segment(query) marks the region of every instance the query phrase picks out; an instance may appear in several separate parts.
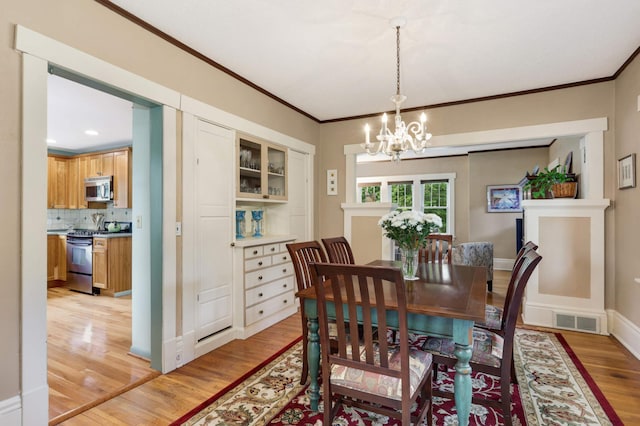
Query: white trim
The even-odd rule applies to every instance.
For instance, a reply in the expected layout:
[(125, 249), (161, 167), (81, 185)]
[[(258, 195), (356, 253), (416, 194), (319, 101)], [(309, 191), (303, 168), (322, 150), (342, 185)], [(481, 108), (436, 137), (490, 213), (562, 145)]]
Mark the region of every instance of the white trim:
[(163, 222), (162, 227), (163, 233), (162, 252), (163, 260), (173, 260), (171, 261), (163, 261), (162, 270), (162, 358), (162, 372), (166, 373), (175, 369), (177, 358), (175, 340), (177, 332), (176, 327), (177, 313), (176, 309), (177, 275), (176, 265), (177, 253), (177, 245), (175, 229), (176, 219), (177, 187), (177, 166), (176, 162), (177, 154), (177, 113), (175, 109), (164, 105), (163, 110), (163, 151), (162, 155), (163, 167), (162, 171), (163, 175)]
[[(472, 132), (433, 136), (430, 142), (432, 147), (451, 146), (464, 146), (503, 142), (524, 141), (543, 138), (582, 135), (593, 132), (600, 132), (608, 130), (607, 117), (589, 119), (527, 126)], [(344, 155), (356, 155), (364, 152), (360, 144), (351, 144), (344, 147)], [(412, 155), (412, 158), (428, 157), (429, 148), (422, 154)]]
[(628, 319), (617, 312), (618, 311), (608, 310), (607, 312), (609, 320), (610, 333), (616, 337), (620, 342), (624, 346), (638, 359), (640, 360), (640, 328)]
[(180, 93), (114, 65), (31, 30), (20, 25), (16, 25), (16, 40), (15, 45), (16, 49), (54, 64), (59, 65), (78, 74), (88, 77), (92, 80), (104, 82), (111, 86), (160, 104), (178, 108), (180, 104)]
[(185, 95), (181, 95), (181, 110), (194, 115), (212, 123), (229, 129), (238, 131), (256, 136), (278, 144), (283, 145), (301, 152), (315, 155), (315, 146), (277, 131), (250, 121)]
[(0, 424), (8, 426), (17, 426), (21, 425), (21, 401), (19, 396), (16, 396), (0, 401)]

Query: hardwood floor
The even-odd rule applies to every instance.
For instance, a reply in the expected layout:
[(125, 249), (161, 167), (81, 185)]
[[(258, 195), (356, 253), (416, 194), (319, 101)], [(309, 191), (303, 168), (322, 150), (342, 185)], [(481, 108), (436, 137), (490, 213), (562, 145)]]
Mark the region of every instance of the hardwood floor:
[[(255, 365), (266, 359), (302, 333), (299, 315), (295, 315), (245, 340), (236, 340), (166, 375), (162, 375), (76, 416), (66, 421), (64, 425), (91, 425), (98, 424), (121, 425), (165, 425), (176, 419), (248, 371)], [(605, 395), (625, 424), (640, 424), (640, 412), (636, 409), (640, 404), (640, 395), (636, 392), (640, 384), (640, 361), (636, 359), (612, 337), (562, 331), (563, 335)], [(488, 303), (503, 303), (509, 273), (497, 270), (494, 277), (494, 292), (488, 296)]]
[(49, 413), (50, 424), (56, 424), (85, 410), (112, 398), (116, 395), (125, 391), (160, 374), (149, 367), (148, 361), (128, 354), (131, 344), (131, 297), (115, 298), (107, 296), (94, 296), (73, 292), (63, 287), (48, 288), (47, 315), (48, 339), (47, 343), (48, 355)]

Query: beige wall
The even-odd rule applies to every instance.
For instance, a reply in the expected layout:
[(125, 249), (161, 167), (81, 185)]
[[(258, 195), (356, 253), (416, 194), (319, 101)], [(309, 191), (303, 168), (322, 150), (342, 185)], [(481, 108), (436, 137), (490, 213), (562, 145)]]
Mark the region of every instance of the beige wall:
[(536, 165), (545, 166), (548, 160), (548, 147), (515, 150), (507, 150), (469, 154), (469, 168), (470, 184), (467, 216), (469, 231), (469, 237), (467, 241), (489, 241), (494, 243), (494, 258), (514, 259), (516, 254), (516, 218), (521, 218), (524, 214), (506, 212), (496, 213), (487, 211), (487, 185), (517, 184), (525, 175), (527, 171), (531, 171)]
[(0, 303), (0, 342), (0, 402), (19, 393), (20, 273), (20, 240), (21, 88), (22, 81), (21, 54), (13, 49), (15, 25), (19, 24), (68, 45), (172, 89), (239, 116), (312, 144), (316, 143), (318, 124), (178, 49), (95, 2), (83, 0), (62, 0), (54, 2), (36, 0), (2, 1), (0, 17), (0, 128), (0, 177), (4, 183), (0, 190), (1, 201), (0, 220), (6, 227), (0, 247), (0, 269), (3, 273)]
[[(638, 219), (640, 208), (640, 181), (637, 188), (618, 190), (616, 180), (612, 179), (609, 183), (610, 191), (615, 199), (614, 207), (615, 217), (615, 241), (608, 240), (607, 250), (615, 249), (615, 309), (622, 315), (633, 322), (636, 326), (640, 326), (640, 310), (637, 305), (640, 300), (640, 284), (634, 282), (634, 278), (640, 277), (640, 268), (638, 256), (638, 245), (640, 241), (640, 226), (638, 226)], [(636, 58), (616, 81), (615, 88), (616, 112), (615, 131), (616, 135), (615, 154), (611, 160), (613, 166), (617, 159), (633, 153), (640, 156), (640, 117), (637, 100), (640, 93), (640, 58)], [(640, 178), (640, 173), (636, 169), (636, 179)], [(638, 163), (640, 159), (636, 158), (636, 167), (640, 167)]]

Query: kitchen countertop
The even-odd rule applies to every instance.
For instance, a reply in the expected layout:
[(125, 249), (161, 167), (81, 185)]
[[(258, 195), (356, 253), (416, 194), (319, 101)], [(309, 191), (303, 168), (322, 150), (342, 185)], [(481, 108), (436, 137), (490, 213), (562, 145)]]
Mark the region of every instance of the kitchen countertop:
[[(102, 238), (114, 238), (129, 237), (133, 236), (131, 232), (115, 232), (111, 233), (106, 231), (102, 232), (104, 233), (94, 234), (93, 237)], [(70, 231), (66, 229), (54, 229), (50, 230), (47, 230), (47, 235), (66, 235)]]

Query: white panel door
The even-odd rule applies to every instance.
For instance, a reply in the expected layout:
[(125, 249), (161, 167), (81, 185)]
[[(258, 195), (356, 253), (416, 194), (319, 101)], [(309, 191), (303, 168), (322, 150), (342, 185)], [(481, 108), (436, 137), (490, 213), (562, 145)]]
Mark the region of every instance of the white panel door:
[(233, 225), (232, 220), (234, 163), (234, 137), (232, 132), (206, 122), (198, 120), (195, 148), (195, 200), (196, 218), (195, 241), (196, 301), (196, 339), (200, 340), (232, 325), (232, 250), (231, 246)]
[(311, 191), (308, 184), (309, 178), (308, 154), (304, 154), (296, 151), (290, 150), (288, 154), (288, 166), (289, 180), (288, 184), (289, 194), (288, 200), (290, 216), (290, 234), (297, 236), (298, 241), (306, 241), (311, 239), (308, 209), (309, 209), (309, 198)]

